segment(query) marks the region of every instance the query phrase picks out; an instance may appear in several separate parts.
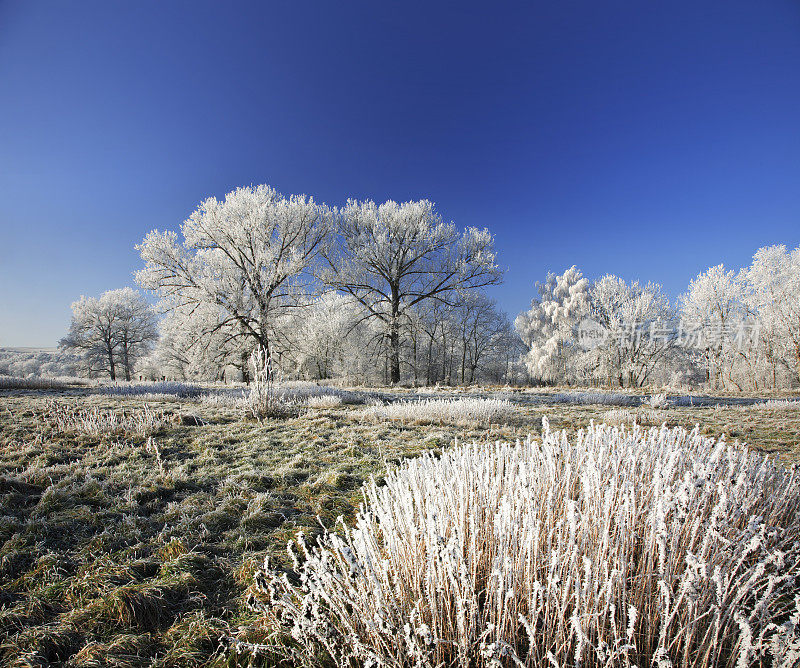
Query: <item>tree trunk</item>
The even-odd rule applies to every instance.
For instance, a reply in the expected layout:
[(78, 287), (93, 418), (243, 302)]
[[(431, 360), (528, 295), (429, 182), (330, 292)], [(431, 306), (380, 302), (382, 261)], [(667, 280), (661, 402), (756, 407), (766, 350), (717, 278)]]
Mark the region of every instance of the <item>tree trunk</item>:
[(393, 386), (400, 382), (400, 343), (399, 328), (397, 318), (393, 316), (390, 326), (389, 336), (390, 348), (390, 381)]
[(400, 381), (400, 337), (399, 326), (400, 308), (399, 285), (391, 284), (391, 308), (389, 326), (389, 344), (390, 380), (392, 385), (397, 385)]
[(240, 357), (240, 367), (242, 378), (242, 382), (249, 386), (250, 383), (250, 378), (248, 360), (248, 356), (246, 352), (241, 352)]
[(114, 357), (114, 352), (113, 347), (110, 342), (106, 341), (106, 352), (108, 360), (110, 377), (112, 381), (116, 381), (116, 369)]
[(125, 376), (126, 381), (130, 382), (131, 378), (131, 368), (128, 350), (128, 346), (127, 342), (123, 341), (123, 345), (122, 352), (123, 360), (122, 358), (124, 368)]

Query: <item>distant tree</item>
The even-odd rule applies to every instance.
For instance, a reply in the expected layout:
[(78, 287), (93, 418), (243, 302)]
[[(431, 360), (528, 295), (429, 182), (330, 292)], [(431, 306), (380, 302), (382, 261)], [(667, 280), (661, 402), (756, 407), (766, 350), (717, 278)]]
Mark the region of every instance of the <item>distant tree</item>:
[(488, 231), (469, 228), (460, 234), (453, 223), (443, 223), (432, 202), (425, 200), (400, 204), (392, 201), (379, 205), (372, 201), (349, 200), (338, 220), (338, 243), (332, 245), (326, 255), (327, 263), (323, 278), (329, 285), (351, 296), (363, 306), (367, 318), (379, 319), (385, 326), (389, 352), (390, 381), (395, 385), (401, 379), (401, 326), (413, 307), (426, 301), (435, 300), (451, 304), (458, 303), (466, 291), (502, 281), (502, 271), (497, 267), (492, 235)]
[(591, 315), (606, 331), (608, 335), (603, 344), (590, 351), (597, 363), (595, 373), (620, 386), (641, 386), (646, 384), (675, 344), (674, 323), (674, 313), (660, 285), (650, 282), (644, 285), (635, 280), (629, 284), (620, 278), (609, 274), (596, 281), (591, 290)]
[(158, 337), (156, 316), (151, 307), (139, 293), (129, 287), (105, 292), (100, 298), (83, 297), (72, 304), (72, 317), (69, 333), (58, 343), (62, 349), (80, 351), (92, 371), (104, 370), (116, 381), (118, 370), (122, 368), (126, 381), (131, 379), (132, 370), (136, 360), (144, 356)]
[(316, 379), (330, 378), (336, 373), (342, 370), (345, 361), (348, 339), (355, 331), (361, 315), (361, 307), (357, 308), (352, 299), (335, 293), (327, 293), (316, 300), (306, 309), (300, 311), (296, 322), (285, 328), (289, 337), (292, 333), (292, 343), (288, 347), (288, 354), (292, 356), (299, 374)]
[(769, 368), (772, 387), (778, 387), (778, 368), (783, 367), (793, 370), (796, 377), (800, 377), (800, 247), (788, 252), (785, 245), (775, 245), (761, 248), (754, 254), (752, 265), (740, 273), (744, 301), (751, 315), (755, 316), (759, 324), (759, 337), (764, 359)]
[(304, 196), (283, 197), (268, 185), (237, 188), (220, 201), (213, 197), (206, 199), (181, 227), (183, 241), (179, 242), (177, 233), (152, 231), (138, 247), (146, 267), (136, 275), (141, 287), (157, 291), (161, 298), (161, 307), (166, 310), (182, 307), (215, 306), (223, 316), (212, 321), (210, 334), (221, 328), (229, 328), (237, 337), (251, 345), (242, 347), (242, 368), (246, 375), (248, 353), (257, 346), (269, 357), (276, 318), (283, 308), (297, 306), (297, 296), (303, 293), (311, 276), (308, 272), (328, 238), (334, 211)]
[(218, 308), (209, 304), (180, 306), (167, 313), (160, 323), (160, 338), (151, 361), (151, 374), (157, 377), (166, 376), (183, 380), (224, 380), (227, 366), (233, 367), (241, 373), (242, 348), (245, 344), (235, 326), (219, 326), (220, 320), (223, 316)]
[(510, 326), (507, 316), (499, 310), (495, 301), (490, 299), (481, 293), (474, 293), (467, 296), (455, 311), (460, 341), (461, 354), (460, 365), (460, 381), (462, 385), (473, 384), (477, 379), (484, 363), (490, 356), (494, 347), (498, 345), (502, 336)]
[(701, 354), (706, 372), (706, 380), (712, 388), (723, 388), (733, 383), (740, 387), (733, 374), (737, 355), (733, 332), (745, 316), (743, 286), (733, 270), (728, 270), (721, 264), (709, 268), (691, 281), (687, 293), (679, 297), (679, 308), (683, 326), (691, 340), (691, 344)]
[(551, 382), (563, 382), (569, 380), (572, 374), (570, 364), (579, 352), (576, 344), (574, 331), (581, 319), (589, 313), (590, 301), (590, 284), (574, 264), (562, 274), (548, 273), (545, 283), (536, 284), (540, 296), (532, 301), (530, 310), (520, 314), (515, 321), (515, 327), (523, 342), (529, 349), (523, 360), (533, 378)]

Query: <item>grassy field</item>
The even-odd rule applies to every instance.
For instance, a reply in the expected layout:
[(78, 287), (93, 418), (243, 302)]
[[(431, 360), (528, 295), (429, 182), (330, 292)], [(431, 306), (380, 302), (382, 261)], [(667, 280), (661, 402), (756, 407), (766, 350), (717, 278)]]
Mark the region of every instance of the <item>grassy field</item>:
[[(622, 407), (527, 401), (523, 393), (508, 393), (514, 409), (497, 424), (435, 424), (379, 419), (363, 405), (301, 409), (299, 416), (259, 423), (245, 418), (242, 411), (191, 400), (152, 401), (144, 398), (10, 390), (0, 397), (0, 666), (166, 666), (247, 665), (248, 657), (228, 652), (226, 638), (261, 641), (270, 631), (259, 627), (245, 602), (253, 574), (267, 555), (284, 560), (287, 542), (300, 530), (311, 536), (340, 516), (350, 517), (359, 503), (361, 483), (407, 456), (448, 447), (456, 440), (496, 441), (538, 433), (545, 415), (553, 427), (574, 431), (593, 420), (620, 423), (636, 419), (646, 424), (699, 425), (702, 433), (743, 441), (789, 462), (800, 461), (800, 409), (796, 407)], [(151, 435), (121, 426), (106, 433), (90, 434), (56, 421), (60, 411), (94, 409), (105, 415), (136, 416), (147, 407), (157, 418)]]

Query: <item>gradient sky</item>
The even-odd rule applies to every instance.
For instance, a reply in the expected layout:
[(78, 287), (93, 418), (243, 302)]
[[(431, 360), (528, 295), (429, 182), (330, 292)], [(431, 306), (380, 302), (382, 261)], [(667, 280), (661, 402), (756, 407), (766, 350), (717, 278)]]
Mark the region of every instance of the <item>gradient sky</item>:
[(133, 248), (151, 228), (176, 229), (206, 195), (221, 196), (238, 185), (267, 183), (286, 193), (307, 193), (332, 205), (350, 198), (433, 199), (444, 217), (462, 225), (487, 226), (495, 235), (501, 264), (509, 268), (505, 284), (491, 292), (512, 316), (529, 305), (536, 281), (576, 263), (591, 279), (605, 273), (660, 282), (674, 298), (695, 274), (716, 263), (743, 267), (760, 245), (800, 245), (800, 3), (795, 0), (498, 2), (481, 4), (417, 2), (19, 2), (0, 1), (0, 346), (53, 346), (66, 331), (72, 300), (131, 284), (141, 261)]

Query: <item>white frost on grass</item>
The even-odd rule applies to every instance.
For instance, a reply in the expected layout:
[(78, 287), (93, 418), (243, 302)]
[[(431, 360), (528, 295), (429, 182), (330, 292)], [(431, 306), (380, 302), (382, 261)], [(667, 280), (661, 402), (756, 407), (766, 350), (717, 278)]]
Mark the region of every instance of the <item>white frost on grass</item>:
[(47, 403), (45, 409), (37, 414), (40, 421), (59, 432), (98, 436), (131, 435), (145, 437), (158, 431), (168, 424), (168, 417), (163, 411), (155, 410), (146, 405), (134, 410), (119, 410), (103, 409), (98, 407), (82, 408), (74, 404), (52, 401)]
[(210, 391), (201, 385), (172, 381), (160, 381), (152, 382), (142, 381), (140, 382), (117, 382), (100, 386), (96, 389), (97, 393), (110, 396), (129, 397), (138, 397), (146, 399), (170, 397), (179, 398), (194, 398)]
[(663, 414), (658, 411), (650, 409), (641, 409), (637, 410), (621, 408), (617, 408), (606, 411), (603, 415), (602, 421), (610, 425), (627, 425), (635, 423), (640, 424), (659, 424), (663, 422), (664, 418)]
[(680, 428), (620, 429), (597, 424), (573, 437), (550, 431), (546, 421), (541, 442), (473, 444), (409, 460), (387, 475), (384, 484), (369, 483), (355, 526), (324, 534), (315, 548), (299, 537), (297, 550), (290, 548), (296, 579), (268, 567), (255, 577), (266, 622), (284, 629), (294, 665), (313, 665), (322, 659), (333, 665), (491, 667), (683, 665), (689, 656), (694, 668), (795, 664), (784, 660), (800, 646), (800, 470), (786, 468), (767, 456)]
[(387, 404), (377, 402), (363, 410), (362, 415), (366, 420), (395, 420), (419, 423), (452, 424), (489, 424), (509, 417), (514, 412), (514, 406), (509, 401), (500, 399), (466, 398), (457, 399), (427, 399), (415, 401), (399, 401)]
[(750, 410), (783, 411), (786, 410), (796, 410), (800, 409), (800, 400), (781, 400), (773, 399), (762, 402), (756, 403), (750, 406), (741, 407)]
[(338, 407), (342, 405), (342, 397), (337, 395), (323, 395), (319, 396), (309, 396), (306, 402), (309, 408), (320, 409), (329, 409)]

